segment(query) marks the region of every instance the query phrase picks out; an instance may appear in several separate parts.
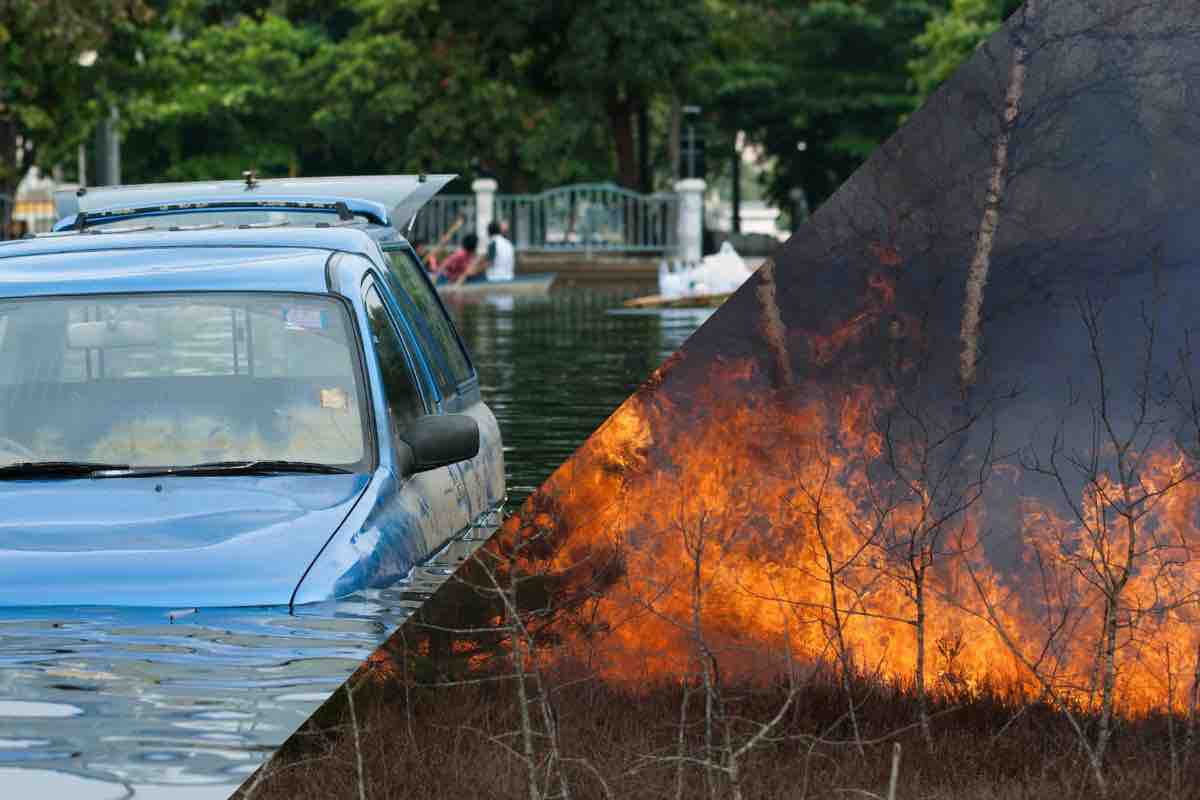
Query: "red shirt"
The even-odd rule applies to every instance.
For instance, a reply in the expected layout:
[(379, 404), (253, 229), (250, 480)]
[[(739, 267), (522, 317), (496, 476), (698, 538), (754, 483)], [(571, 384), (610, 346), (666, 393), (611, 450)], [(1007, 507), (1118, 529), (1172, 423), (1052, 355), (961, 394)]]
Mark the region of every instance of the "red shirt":
[(438, 268), (438, 272), (451, 282), (457, 281), (466, 271), (472, 262), (474, 255), (461, 247), (451, 255), (441, 262)]

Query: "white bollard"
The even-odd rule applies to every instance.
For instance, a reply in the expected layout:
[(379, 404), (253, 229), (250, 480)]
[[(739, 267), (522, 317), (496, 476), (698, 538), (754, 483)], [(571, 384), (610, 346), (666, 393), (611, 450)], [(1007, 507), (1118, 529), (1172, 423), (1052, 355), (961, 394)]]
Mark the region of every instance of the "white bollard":
[(680, 252), (683, 261), (688, 264), (699, 262), (702, 253), (703, 213), (702, 197), (706, 187), (704, 179), (688, 178), (676, 182), (674, 189), (679, 196), (678, 236)]
[(486, 246), (488, 240), (487, 229), (495, 217), (495, 197), (498, 187), (498, 183), (495, 179), (487, 178), (480, 178), (472, 182), (471, 188), (475, 195), (476, 224), (475, 228), (478, 239), (477, 250), (481, 252)]

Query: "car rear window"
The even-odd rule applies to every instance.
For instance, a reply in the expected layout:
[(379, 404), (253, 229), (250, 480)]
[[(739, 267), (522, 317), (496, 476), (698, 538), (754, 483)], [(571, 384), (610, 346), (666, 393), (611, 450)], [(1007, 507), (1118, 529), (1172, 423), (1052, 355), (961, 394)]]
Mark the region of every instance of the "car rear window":
[(398, 301), (408, 306), (401, 310), (413, 319), (424, 348), (433, 354), (444, 385), (440, 387), (444, 394), (453, 393), (456, 386), (469, 380), (474, 376), (474, 370), (467, 353), (449, 317), (419, 264), (407, 249), (386, 250), (390, 263), (389, 274), (398, 285)]

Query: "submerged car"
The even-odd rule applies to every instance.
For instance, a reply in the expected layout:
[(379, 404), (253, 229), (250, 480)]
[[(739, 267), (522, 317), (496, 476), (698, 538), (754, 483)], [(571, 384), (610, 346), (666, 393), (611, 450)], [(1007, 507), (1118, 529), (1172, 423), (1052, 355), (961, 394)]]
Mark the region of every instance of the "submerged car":
[(413, 250), (392, 221), (408, 221), (448, 176), (394, 176), (378, 178), (227, 182), (110, 188), (60, 197), (61, 233), (0, 244), (0, 507), (0, 606), (86, 605), (157, 607), (295, 606), (392, 585), (457, 538), (484, 538), (496, 528), (504, 498), (504, 467), (498, 424), (482, 398), (472, 361)]

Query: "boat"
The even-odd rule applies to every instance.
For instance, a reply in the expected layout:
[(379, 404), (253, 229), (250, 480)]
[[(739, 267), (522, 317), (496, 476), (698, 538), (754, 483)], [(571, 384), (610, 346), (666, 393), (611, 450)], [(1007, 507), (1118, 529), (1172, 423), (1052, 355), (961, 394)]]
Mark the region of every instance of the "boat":
[(731, 292), (721, 292), (669, 297), (660, 294), (637, 297), (627, 300), (623, 304), (624, 308), (637, 309), (648, 309), (667, 308), (680, 309), (703, 308), (715, 308), (719, 306), (730, 296)]
[(539, 295), (548, 293), (557, 276), (556, 273), (538, 273), (517, 276), (511, 279), (477, 281), (458, 284), (437, 284), (437, 290), (441, 295), (458, 297), (494, 294), (529, 295)]
[(624, 302), (624, 307), (633, 309), (678, 308), (714, 308), (720, 305), (750, 277), (754, 270), (736, 251), (729, 242), (724, 242), (718, 253), (703, 258), (700, 262), (689, 264), (669, 264), (664, 260), (659, 266), (659, 293), (633, 298)]

